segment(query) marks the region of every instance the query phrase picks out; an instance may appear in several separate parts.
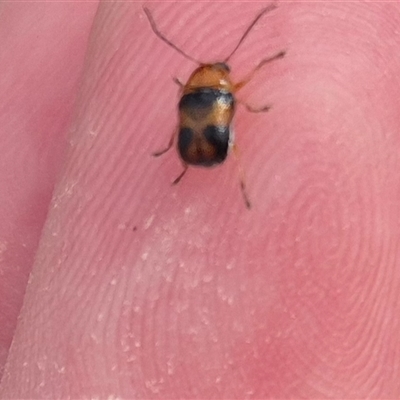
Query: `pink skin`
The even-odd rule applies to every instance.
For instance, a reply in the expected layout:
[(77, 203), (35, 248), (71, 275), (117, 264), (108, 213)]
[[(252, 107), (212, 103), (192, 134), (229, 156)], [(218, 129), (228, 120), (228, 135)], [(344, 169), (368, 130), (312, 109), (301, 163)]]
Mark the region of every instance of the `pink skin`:
[[(169, 184), (182, 170), (174, 149), (156, 160), (149, 154), (165, 146), (176, 124), (177, 87), (172, 80), (173, 75), (184, 81), (195, 66), (155, 37), (139, 3), (102, 3), (96, 13), (96, 4), (3, 4), (0, 23), (3, 52), (8, 49), (8, 62), (1, 60), (3, 84), (0, 119), (1, 173), (0, 290), (1, 361), (5, 368), (0, 388), (0, 398), (216, 398), (398, 398), (400, 394), (400, 308), (399, 227), (400, 209), (400, 78), (399, 37), (400, 7), (393, 3), (325, 3), (284, 3), (260, 22), (230, 63), (235, 81), (241, 78), (264, 57), (287, 48), (287, 56), (263, 69), (237, 96), (252, 105), (274, 105), (268, 114), (252, 114), (238, 106), (235, 127), (253, 210), (246, 210), (239, 190), (237, 165), (232, 157), (221, 167), (213, 169), (190, 169), (177, 187)], [(148, 4), (161, 30), (191, 55), (210, 62), (225, 56), (260, 8), (260, 3), (197, 4)]]

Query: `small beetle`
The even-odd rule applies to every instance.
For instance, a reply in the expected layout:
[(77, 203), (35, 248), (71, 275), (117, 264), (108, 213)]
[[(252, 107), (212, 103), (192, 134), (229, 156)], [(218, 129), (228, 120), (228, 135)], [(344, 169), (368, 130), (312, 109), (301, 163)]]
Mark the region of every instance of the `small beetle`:
[[(173, 79), (181, 88), (181, 97), (179, 103), (179, 127), (173, 134), (166, 148), (153, 154), (157, 157), (167, 152), (174, 144), (176, 135), (178, 135), (177, 146), (179, 155), (182, 161), (184, 169), (180, 175), (172, 183), (177, 184), (185, 174), (189, 165), (208, 167), (224, 162), (230, 148), (238, 159), (237, 146), (233, 143), (232, 124), (236, 102), (240, 102), (235, 96), (236, 92), (247, 84), (258, 70), (269, 62), (282, 58), (287, 52), (282, 51), (268, 58), (262, 60), (250, 73), (246, 78), (237, 83), (233, 83), (230, 78), (230, 69), (228, 62), (245, 39), (251, 30), (263, 15), (276, 8), (276, 4), (271, 4), (261, 10), (246, 30), (232, 52), (222, 62), (208, 63), (203, 63), (188, 55), (169, 40), (159, 31), (149, 9), (143, 7), (152, 29), (156, 36), (173, 48), (183, 56), (199, 65), (190, 76), (186, 84), (181, 83), (177, 78)], [(247, 195), (243, 171), (239, 164), (240, 184), (246, 206), (249, 210), (251, 205)], [(272, 107), (266, 106), (259, 108), (254, 108), (242, 102), (249, 112), (267, 112)]]

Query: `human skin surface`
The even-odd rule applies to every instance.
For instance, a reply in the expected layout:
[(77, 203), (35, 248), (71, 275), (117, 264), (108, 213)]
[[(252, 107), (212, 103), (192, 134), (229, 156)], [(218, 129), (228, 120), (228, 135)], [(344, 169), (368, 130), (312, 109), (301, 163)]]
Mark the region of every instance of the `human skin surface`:
[[(177, 123), (178, 88), (171, 77), (185, 81), (196, 66), (159, 40), (151, 30), (140, 3), (100, 3), (3, 4), (0, 9), (0, 35), (7, 57), (0, 60), (1, 75), (0, 174), (0, 326), (1, 398), (400, 398), (400, 343), (400, 259), (399, 255), (400, 219), (400, 77), (399, 37), (400, 6), (394, 3), (282, 3), (259, 22), (230, 63), (234, 81), (241, 80), (262, 58), (287, 49), (286, 57), (265, 67), (236, 96), (252, 106), (273, 105), (268, 113), (253, 114), (238, 105), (234, 127), (252, 207), (247, 211), (240, 193), (237, 162), (231, 157), (222, 166), (211, 169), (191, 168), (177, 187), (170, 184), (182, 170), (175, 149), (156, 159), (150, 154), (165, 147)], [(207, 62), (219, 61), (227, 55), (261, 7), (260, 3), (185, 3), (147, 3), (161, 31), (192, 56)]]

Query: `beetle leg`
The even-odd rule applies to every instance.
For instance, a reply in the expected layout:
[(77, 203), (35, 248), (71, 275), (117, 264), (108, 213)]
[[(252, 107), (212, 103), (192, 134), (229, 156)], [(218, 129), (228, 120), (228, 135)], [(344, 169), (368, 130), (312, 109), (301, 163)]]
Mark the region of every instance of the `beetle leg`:
[(175, 130), (172, 135), (168, 144), (166, 148), (160, 151), (152, 153), (152, 154), (154, 157), (158, 157), (162, 155), (168, 151), (172, 146), (173, 145), (176, 133), (176, 130)]
[(249, 82), (250, 82), (253, 77), (258, 70), (268, 63), (278, 59), (283, 58), (286, 53), (286, 51), (281, 51), (273, 56), (263, 60), (255, 67), (245, 79), (239, 82), (234, 85), (234, 90), (235, 92), (239, 90), (243, 87)]
[(184, 168), (180, 175), (172, 182), (172, 185), (175, 185), (179, 183), (179, 182), (185, 174), (186, 173), (188, 169), (188, 165), (187, 164), (183, 164)]
[(184, 84), (176, 77), (173, 77), (173, 81), (182, 89), (184, 88)]
[(247, 194), (244, 171), (241, 165), (239, 152), (238, 148), (236, 144), (232, 144), (232, 150), (238, 166), (239, 174), (240, 185), (243, 197), (245, 204), (248, 209), (251, 209), (251, 204)]
[(239, 103), (246, 107), (246, 108), (249, 112), (258, 113), (262, 112), (266, 112), (270, 110), (272, 106), (271, 105), (267, 105), (260, 107), (255, 107), (243, 102), (239, 100), (237, 100)]

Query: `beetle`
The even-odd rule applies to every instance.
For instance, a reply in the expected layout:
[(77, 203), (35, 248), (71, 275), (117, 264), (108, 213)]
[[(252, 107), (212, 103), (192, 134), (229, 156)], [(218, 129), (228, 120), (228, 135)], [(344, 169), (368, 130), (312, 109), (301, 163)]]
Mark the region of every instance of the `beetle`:
[[(183, 171), (171, 184), (177, 184), (186, 173), (189, 165), (207, 167), (211, 167), (223, 163), (231, 149), (238, 160), (238, 149), (233, 139), (232, 122), (237, 102), (236, 93), (248, 83), (259, 69), (270, 62), (284, 57), (287, 51), (281, 51), (263, 60), (242, 80), (236, 83), (231, 80), (230, 75), (231, 70), (228, 63), (249, 33), (262, 16), (276, 8), (276, 4), (272, 3), (260, 11), (250, 24), (230, 54), (222, 61), (211, 63), (203, 63), (187, 54), (168, 39), (159, 31), (150, 11), (147, 7), (142, 7), (156, 36), (187, 59), (198, 64), (185, 85), (174, 77), (174, 81), (180, 86), (179, 117), (178, 128), (174, 131), (166, 148), (152, 154), (156, 157), (160, 156), (170, 150), (176, 140), (177, 142), (177, 149), (183, 165)], [(243, 171), (239, 163), (240, 185), (246, 206), (249, 210), (251, 206), (247, 193)], [(268, 105), (258, 108), (242, 103), (251, 112), (266, 112), (272, 107)]]

